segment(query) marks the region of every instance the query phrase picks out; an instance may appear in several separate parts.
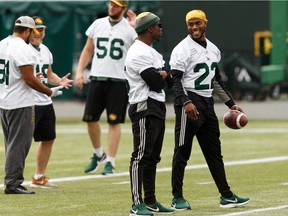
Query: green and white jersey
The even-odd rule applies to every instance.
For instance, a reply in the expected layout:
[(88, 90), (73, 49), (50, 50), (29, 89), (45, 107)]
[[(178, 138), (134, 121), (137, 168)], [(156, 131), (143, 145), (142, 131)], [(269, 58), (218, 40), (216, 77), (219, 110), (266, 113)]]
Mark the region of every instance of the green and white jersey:
[(160, 92), (150, 91), (149, 87), (145, 81), (142, 78), (140, 74), (147, 69), (152, 67), (161, 70), (164, 66), (165, 63), (162, 55), (158, 53), (155, 49), (140, 41), (137, 39), (128, 51), (125, 63), (125, 77), (129, 84), (129, 104), (135, 104), (141, 102), (146, 101), (149, 97), (160, 102), (165, 102), (165, 93), (163, 89)]
[(121, 21), (114, 25), (109, 22), (109, 16), (101, 18), (94, 21), (87, 30), (86, 34), (88, 37), (93, 39), (94, 45), (94, 56), (92, 62), (92, 66), (90, 74), (91, 76), (100, 77), (107, 77), (111, 78), (124, 79), (124, 67), (125, 59), (127, 51), (137, 37), (137, 35), (133, 27), (128, 23), (127, 19), (123, 18)]
[(25, 42), (24, 40), (18, 37), (10, 36), (0, 41), (0, 108), (9, 110), (14, 109), (31, 106), (35, 105), (34, 98), (34, 90), (26, 84), (22, 77), (19, 67), (26, 65), (35, 65), (36, 58), (30, 50), (29, 46)]
[[(36, 62), (35, 73), (41, 72), (43, 75), (42, 83), (46, 85), (48, 84), (47, 74), (49, 65), (52, 65), (53, 63), (53, 58), (52, 54), (48, 48), (48, 47), (43, 44), (40, 44), (39, 46), (39, 50), (32, 46), (34, 45), (29, 44), (29, 46), (31, 50), (31, 52), (33, 52), (36, 57)], [(52, 101), (51, 97), (47, 96), (47, 95), (37, 91), (33, 91), (35, 92), (35, 104), (38, 105), (47, 105), (52, 103)]]
[(181, 41), (173, 50), (171, 56), (169, 64), (170, 64), (171, 70), (178, 70), (184, 72), (182, 80), (182, 84), (185, 90), (193, 92), (201, 96), (206, 97), (211, 97), (213, 90), (213, 84), (215, 77), (215, 71), (219, 62), (221, 58), (221, 54), (219, 49), (211, 42), (206, 38), (207, 44), (206, 48), (195, 42), (189, 35)]

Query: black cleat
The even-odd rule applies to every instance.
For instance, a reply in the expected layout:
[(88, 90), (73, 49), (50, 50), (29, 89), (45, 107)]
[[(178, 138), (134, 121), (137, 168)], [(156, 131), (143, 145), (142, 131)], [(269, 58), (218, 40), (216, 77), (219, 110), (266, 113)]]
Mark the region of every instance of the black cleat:
[(23, 186), (21, 185), (18, 186), (18, 187), (14, 189), (7, 187), (4, 189), (4, 193), (7, 194), (35, 194), (35, 192), (30, 190), (29, 190)]

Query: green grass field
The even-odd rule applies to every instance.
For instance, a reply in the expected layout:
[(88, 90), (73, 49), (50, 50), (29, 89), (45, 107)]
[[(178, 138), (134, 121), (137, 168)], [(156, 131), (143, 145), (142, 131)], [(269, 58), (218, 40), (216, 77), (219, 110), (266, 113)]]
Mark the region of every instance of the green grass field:
[[(182, 216), (195, 215), (221, 215), (225, 216), (240, 215), (268, 215), (283, 216), (288, 214), (288, 121), (250, 121), (244, 129), (238, 130), (230, 130), (220, 122), (222, 147), (228, 181), (233, 191), (238, 195), (250, 197), (252, 201), (246, 206), (233, 209), (219, 209), (219, 194), (210, 174), (208, 168), (198, 165), (206, 165), (203, 156), (196, 139), (194, 141), (193, 150), (185, 176), (184, 183), (184, 196), (192, 206), (192, 210), (177, 212), (173, 215)], [(57, 137), (46, 175), (58, 185), (58, 189), (36, 189), (36, 195), (10, 195), (0, 194), (0, 215), (7, 216), (39, 215), (44, 216), (88, 216), (92, 215), (103, 216), (128, 216), (131, 200), (128, 171), (130, 156), (132, 149), (132, 137), (129, 120), (123, 127), (123, 133), (116, 163), (116, 169), (117, 175), (103, 178), (100, 174), (102, 166), (95, 175), (84, 175), (83, 170), (92, 154), (92, 150), (86, 130), (86, 125), (78, 120), (73, 121), (60, 119), (57, 124)], [(174, 142), (173, 121), (167, 121), (165, 139), (162, 154), (162, 160), (158, 166), (156, 195), (158, 200), (166, 206), (170, 205), (171, 198), (170, 171)], [(25, 176), (25, 183), (30, 181), (35, 169), (35, 155), (37, 144), (33, 143), (26, 161)], [(0, 149), (0, 179), (3, 184), (4, 172), (4, 162), (5, 158), (2, 129), (0, 135), (1, 144)], [(107, 128), (104, 122), (102, 139), (104, 150), (106, 149), (106, 142)]]

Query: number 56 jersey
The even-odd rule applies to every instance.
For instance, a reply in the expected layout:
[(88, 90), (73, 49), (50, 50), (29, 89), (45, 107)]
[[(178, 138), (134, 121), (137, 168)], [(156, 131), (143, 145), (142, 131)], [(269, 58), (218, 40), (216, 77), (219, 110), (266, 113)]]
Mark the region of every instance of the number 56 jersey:
[(171, 70), (176, 70), (180, 71), (184, 73), (182, 79), (182, 84), (185, 90), (186, 91), (190, 91), (204, 97), (211, 97), (213, 90), (213, 84), (215, 77), (215, 71), (221, 58), (221, 54), (218, 48), (211, 42), (206, 38), (207, 44), (206, 48), (195, 42), (189, 35), (181, 41), (173, 50), (171, 56), (169, 64), (170, 64)]
[(129, 48), (137, 37), (137, 35), (133, 27), (129, 23), (125, 17), (119, 22), (115, 24), (109, 22), (109, 16), (95, 20), (86, 31), (86, 35), (93, 40), (94, 46), (94, 56), (92, 62), (92, 66), (90, 75), (97, 77), (104, 77), (120, 79), (124, 79), (124, 65), (127, 52)]

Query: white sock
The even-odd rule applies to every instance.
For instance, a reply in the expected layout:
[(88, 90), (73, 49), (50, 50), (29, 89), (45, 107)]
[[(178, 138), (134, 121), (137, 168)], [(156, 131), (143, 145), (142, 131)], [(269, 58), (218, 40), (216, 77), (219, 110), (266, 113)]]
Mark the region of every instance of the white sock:
[(95, 153), (97, 157), (101, 157), (103, 155), (103, 151), (102, 147), (98, 148), (94, 148), (94, 153)]
[(44, 176), (44, 174), (34, 174), (34, 178), (35, 180), (39, 180), (40, 178)]
[(112, 166), (115, 167), (115, 157), (107, 156), (107, 162), (111, 162)]

